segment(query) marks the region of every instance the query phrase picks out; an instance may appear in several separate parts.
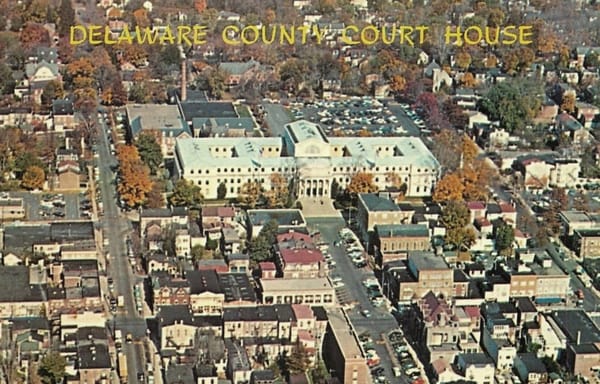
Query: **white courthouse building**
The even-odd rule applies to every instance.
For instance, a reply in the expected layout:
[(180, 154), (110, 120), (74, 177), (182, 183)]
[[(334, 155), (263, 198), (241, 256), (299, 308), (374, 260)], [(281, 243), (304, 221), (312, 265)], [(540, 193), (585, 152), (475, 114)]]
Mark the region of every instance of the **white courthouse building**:
[(298, 187), (298, 197), (329, 197), (332, 183), (335, 179), (341, 188), (345, 188), (356, 172), (367, 172), (374, 175), (374, 182), (382, 190), (389, 186), (388, 175), (393, 173), (401, 178), (407, 187), (407, 196), (421, 197), (430, 195), (439, 177), (440, 164), (420, 139), (416, 137), (327, 137), (319, 125), (303, 120), (286, 124), (283, 137), (256, 138), (252, 137), (210, 138), (185, 138), (176, 140), (175, 156), (177, 177), (186, 179), (201, 187), (204, 197), (210, 199), (216, 198), (219, 185), (223, 182), (227, 187), (227, 198), (236, 197), (242, 185), (249, 181), (260, 181), (266, 190), (270, 189), (270, 175), (278, 173), (290, 180), (295, 180)]

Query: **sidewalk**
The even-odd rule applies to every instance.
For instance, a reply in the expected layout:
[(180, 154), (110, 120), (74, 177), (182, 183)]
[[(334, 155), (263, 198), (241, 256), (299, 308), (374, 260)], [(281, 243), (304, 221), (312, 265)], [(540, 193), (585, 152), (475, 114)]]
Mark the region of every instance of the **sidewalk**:
[(340, 211), (336, 210), (331, 199), (326, 197), (322, 198), (315, 198), (305, 197), (298, 200), (302, 205), (302, 212), (305, 218), (318, 218), (333, 217), (337, 218), (341, 217)]

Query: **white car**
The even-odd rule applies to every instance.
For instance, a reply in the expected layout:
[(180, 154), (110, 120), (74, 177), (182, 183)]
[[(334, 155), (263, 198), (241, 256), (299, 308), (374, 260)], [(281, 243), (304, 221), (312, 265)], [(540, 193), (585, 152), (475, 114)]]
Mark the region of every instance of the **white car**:
[(344, 281), (343, 280), (341, 277), (342, 276), (334, 276), (330, 277), (330, 278), (333, 283)]
[(345, 285), (343, 281), (337, 281), (333, 283), (333, 287), (336, 288), (340, 288), (344, 286)]

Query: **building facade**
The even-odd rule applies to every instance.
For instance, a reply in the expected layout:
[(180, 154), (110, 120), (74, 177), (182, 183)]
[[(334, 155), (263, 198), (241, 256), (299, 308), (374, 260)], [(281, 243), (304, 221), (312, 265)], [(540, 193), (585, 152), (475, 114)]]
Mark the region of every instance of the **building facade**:
[(199, 138), (176, 140), (175, 155), (177, 177), (187, 179), (200, 187), (205, 198), (217, 198), (219, 185), (224, 184), (227, 188), (226, 198), (236, 197), (244, 183), (251, 181), (259, 181), (266, 189), (270, 189), (270, 177), (277, 173), (293, 181), (299, 197), (329, 197), (334, 180), (343, 189), (349, 184), (352, 176), (359, 172), (373, 173), (373, 181), (382, 190), (389, 184), (387, 174), (396, 174), (407, 186), (406, 196), (429, 196), (439, 177), (440, 167), (439, 163), (419, 138), (409, 137), (339, 137), (327, 137), (319, 125), (302, 120), (286, 124), (282, 138)]

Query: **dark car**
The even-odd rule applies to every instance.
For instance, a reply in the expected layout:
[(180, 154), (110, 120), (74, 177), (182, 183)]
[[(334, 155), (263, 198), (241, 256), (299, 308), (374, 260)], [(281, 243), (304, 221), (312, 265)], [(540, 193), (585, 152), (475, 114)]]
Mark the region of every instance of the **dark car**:
[(137, 378), (138, 376), (138, 380), (141, 382), (144, 382), (145, 378), (145, 376), (143, 372), (139, 372)]

